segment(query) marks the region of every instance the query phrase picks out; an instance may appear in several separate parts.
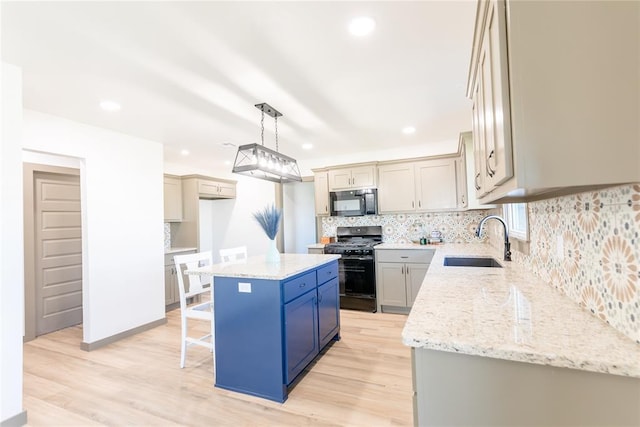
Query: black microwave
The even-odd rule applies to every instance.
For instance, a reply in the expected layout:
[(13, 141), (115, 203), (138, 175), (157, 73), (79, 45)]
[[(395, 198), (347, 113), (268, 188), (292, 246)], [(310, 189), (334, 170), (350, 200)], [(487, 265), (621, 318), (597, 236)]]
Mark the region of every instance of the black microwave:
[(354, 190), (330, 192), (330, 196), (331, 216), (352, 216), (377, 215), (377, 189), (360, 189)]

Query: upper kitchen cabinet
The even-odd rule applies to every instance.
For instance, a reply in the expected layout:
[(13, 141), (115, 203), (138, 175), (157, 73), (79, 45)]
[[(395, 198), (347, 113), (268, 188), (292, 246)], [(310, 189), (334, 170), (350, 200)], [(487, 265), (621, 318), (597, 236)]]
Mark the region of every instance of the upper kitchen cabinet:
[(457, 155), (447, 157), (440, 157), (419, 161), (404, 161), (381, 164), (378, 168), (379, 177), (378, 198), (378, 205), (380, 213), (408, 212), (438, 210), (450, 210), (458, 208), (458, 186), (456, 174), (456, 167)]
[(182, 221), (183, 210), (182, 205), (182, 185), (180, 177), (169, 175), (164, 175), (164, 222), (178, 222)]
[(337, 191), (358, 188), (376, 187), (376, 164), (368, 164), (366, 165), (353, 165), (355, 166), (336, 169), (331, 169), (328, 171), (329, 191)]
[(481, 0), (478, 4), (467, 94), (472, 100), (472, 114), (475, 166), (473, 181), (476, 195), (482, 203), (527, 201), (582, 191), (598, 187), (640, 181), (640, 130), (638, 126), (640, 86), (640, 2), (562, 2)]
[(191, 179), (196, 180), (199, 198), (205, 199), (228, 198), (235, 198), (236, 194), (236, 181), (219, 179), (212, 179), (208, 177), (197, 175), (189, 175), (182, 178), (185, 179)]
[(329, 198), (328, 175), (328, 171), (314, 171), (314, 180), (315, 202), (315, 209), (316, 215), (330, 215), (329, 204)]

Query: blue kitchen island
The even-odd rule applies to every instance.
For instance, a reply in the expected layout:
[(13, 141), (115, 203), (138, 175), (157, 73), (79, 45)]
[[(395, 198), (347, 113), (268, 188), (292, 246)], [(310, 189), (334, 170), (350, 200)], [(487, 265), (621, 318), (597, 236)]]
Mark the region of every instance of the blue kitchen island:
[(213, 286), (215, 337), (215, 386), (280, 402), (285, 402), (289, 387), (294, 380), (331, 340), (339, 340), (340, 329), (338, 271), (338, 255), (281, 254), (278, 264), (267, 263), (264, 256), (250, 257), (243, 264), (217, 264), (187, 271), (188, 274), (203, 274), (215, 277)]

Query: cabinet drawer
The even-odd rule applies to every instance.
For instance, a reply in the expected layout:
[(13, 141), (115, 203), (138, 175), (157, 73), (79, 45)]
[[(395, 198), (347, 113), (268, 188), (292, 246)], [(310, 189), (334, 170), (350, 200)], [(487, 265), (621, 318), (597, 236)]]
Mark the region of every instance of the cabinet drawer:
[(297, 297), (313, 289), (315, 289), (316, 285), (316, 272), (312, 271), (302, 276), (288, 281), (283, 283), (283, 289), (284, 301), (285, 303), (292, 300)]
[(430, 263), (435, 251), (434, 249), (403, 249), (401, 250), (376, 250), (375, 253), (377, 262), (390, 262), (413, 263)]
[(322, 284), (328, 281), (333, 278), (337, 277), (338, 271), (338, 262), (332, 262), (332, 263), (322, 267), (317, 270), (317, 283)]

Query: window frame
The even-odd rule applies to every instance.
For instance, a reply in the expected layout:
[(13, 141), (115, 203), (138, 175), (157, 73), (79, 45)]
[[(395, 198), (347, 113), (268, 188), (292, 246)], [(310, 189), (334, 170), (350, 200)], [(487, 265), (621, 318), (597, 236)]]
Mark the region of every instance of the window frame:
[[(516, 239), (528, 242), (530, 237), (529, 232), (529, 224), (528, 203), (510, 203), (503, 205), (503, 215), (509, 230), (509, 236)], [(518, 225), (522, 225), (519, 228)]]

